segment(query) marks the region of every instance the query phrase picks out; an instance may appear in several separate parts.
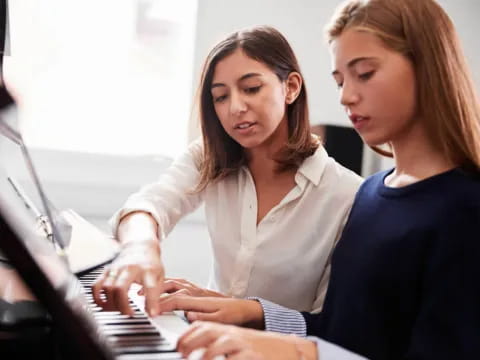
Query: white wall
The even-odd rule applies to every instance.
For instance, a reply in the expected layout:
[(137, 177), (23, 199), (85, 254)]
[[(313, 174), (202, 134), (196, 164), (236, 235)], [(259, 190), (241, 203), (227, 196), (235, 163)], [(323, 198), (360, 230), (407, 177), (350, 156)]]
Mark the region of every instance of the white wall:
[(452, 19), (458, 31), (461, 41), (465, 53), (477, 87), (477, 91), (480, 92), (480, 41), (478, 35), (480, 31), (480, 24), (479, 20), (480, 12), (480, 0), (437, 0), (447, 12)]

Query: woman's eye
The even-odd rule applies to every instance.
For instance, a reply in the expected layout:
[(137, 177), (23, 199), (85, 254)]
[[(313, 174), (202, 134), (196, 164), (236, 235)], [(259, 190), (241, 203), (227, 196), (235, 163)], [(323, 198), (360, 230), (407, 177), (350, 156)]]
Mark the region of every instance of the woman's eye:
[(341, 89), (343, 87), (343, 83), (336, 83), (338, 89)]
[(220, 103), (224, 101), (227, 97), (227, 95), (223, 95), (215, 97), (214, 98), (214, 102), (216, 103)]
[(258, 86), (254, 87), (249, 87), (244, 90), (246, 92), (244, 93), (250, 94), (254, 94), (258, 92), (260, 90), (261, 86)]
[(363, 73), (358, 75), (358, 77), (362, 80), (367, 80), (371, 78), (375, 71), (368, 71), (370, 72)]

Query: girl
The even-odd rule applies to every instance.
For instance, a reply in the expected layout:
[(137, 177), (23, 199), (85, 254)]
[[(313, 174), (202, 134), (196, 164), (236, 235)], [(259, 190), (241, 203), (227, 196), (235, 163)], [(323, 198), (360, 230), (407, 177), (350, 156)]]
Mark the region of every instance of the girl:
[(206, 323), (197, 323), (180, 339), (178, 347), (186, 356), (196, 347), (208, 347), (203, 359), (209, 359), (218, 354), (226, 354), (236, 359), (258, 358), (279, 359), (354, 359), (359, 357), (331, 343), (372, 359), (480, 359), (480, 305), (478, 224), (480, 220), (480, 108), (452, 22), (435, 0), (351, 0), (339, 8), (327, 30), (332, 57), (333, 76), (339, 88), (341, 103), (364, 142), (373, 147), (389, 143), (395, 162), (395, 168), (372, 176), (361, 186), (341, 238), (332, 257), (331, 279), (321, 314), (300, 313), (257, 299), (257, 309), (252, 306), (253, 300), (230, 300), (174, 298), (162, 303), (162, 310), (178, 307), (196, 311), (190, 317), (240, 324), (247, 322), (260, 325), (267, 329), (301, 336), (314, 335), (319, 338), (301, 339)]
[[(329, 274), (329, 256), (341, 232), (361, 178), (329, 158), (317, 138), (310, 134), (306, 89), (295, 55), (285, 38), (275, 28), (257, 27), (235, 33), (217, 45), (208, 55), (201, 78), (199, 101), (203, 140), (192, 144), (184, 155), (178, 159), (158, 182), (145, 187), (138, 193), (130, 197), (124, 207), (113, 217), (116, 235), (123, 247), (120, 255), (92, 288), (96, 302), (106, 309), (117, 309), (130, 315), (127, 294), (130, 284), (135, 281), (144, 285), (147, 311), (152, 315), (157, 314), (158, 298), (161, 292), (180, 291), (191, 295), (244, 297), (255, 294), (289, 307), (304, 311), (319, 310), (322, 306)], [(185, 281), (171, 279), (164, 282), (164, 271), (160, 254), (160, 244), (180, 218), (197, 208), (205, 200), (207, 224), (213, 247), (214, 261), (213, 278), (209, 287), (215, 291), (201, 289)], [(314, 266), (322, 269), (316, 273), (309, 271)]]

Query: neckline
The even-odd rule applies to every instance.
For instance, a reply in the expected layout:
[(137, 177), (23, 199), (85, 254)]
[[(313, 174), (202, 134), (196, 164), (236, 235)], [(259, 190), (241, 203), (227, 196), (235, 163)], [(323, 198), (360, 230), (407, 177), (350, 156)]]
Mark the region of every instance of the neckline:
[(429, 186), (433, 183), (437, 182), (452, 175), (456, 174), (460, 171), (458, 167), (439, 173), (424, 179), (411, 184), (400, 187), (390, 187), (385, 185), (385, 181), (386, 177), (392, 173), (395, 169), (395, 167), (383, 173), (380, 177), (380, 182), (378, 187), (378, 191), (380, 195), (393, 197), (398, 196), (403, 196), (422, 189)]

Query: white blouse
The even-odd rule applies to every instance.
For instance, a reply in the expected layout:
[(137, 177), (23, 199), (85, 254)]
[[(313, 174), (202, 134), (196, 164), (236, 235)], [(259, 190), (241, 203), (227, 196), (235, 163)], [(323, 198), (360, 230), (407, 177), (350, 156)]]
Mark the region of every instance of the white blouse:
[(146, 186), (128, 198), (124, 206), (110, 219), (115, 234), (119, 219), (128, 213), (139, 210), (148, 212), (159, 222), (159, 239), (164, 239), (181, 218), (194, 210), (205, 200), (206, 219), (213, 250), (213, 273), (210, 277), (209, 288), (238, 298), (257, 296), (298, 311), (321, 311), (330, 273), (330, 256), (343, 228), (362, 178), (339, 164), (329, 157), (322, 146), (299, 167), (295, 176), (296, 186), (257, 224), (257, 203), (255, 185), (247, 167), (242, 167), (237, 173), (209, 186), (200, 193), (192, 193), (199, 179), (199, 166), (202, 156), (202, 143), (196, 140), (189, 147), (156, 182)]

